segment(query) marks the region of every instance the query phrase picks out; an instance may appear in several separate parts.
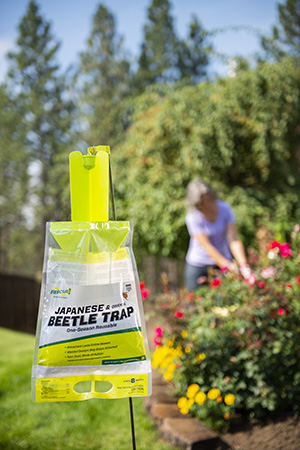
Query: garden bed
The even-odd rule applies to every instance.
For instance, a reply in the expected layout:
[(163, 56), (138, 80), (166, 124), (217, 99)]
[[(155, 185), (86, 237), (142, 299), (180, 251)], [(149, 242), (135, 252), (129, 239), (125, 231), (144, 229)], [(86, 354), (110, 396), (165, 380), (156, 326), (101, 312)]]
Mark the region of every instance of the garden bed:
[(246, 422), (243, 424), (232, 426), (229, 432), (225, 433), (222, 437), (223, 440), (228, 443), (232, 450), (299, 450), (300, 446), (300, 422), (299, 418), (283, 415), (274, 420), (263, 422), (258, 421)]
[(145, 400), (146, 409), (151, 418), (156, 424), (160, 430), (160, 434), (167, 440), (185, 450), (193, 449), (220, 450), (299, 450), (300, 436), (300, 419), (285, 414), (280, 416), (275, 419), (266, 421), (252, 420), (247, 420), (241, 421), (241, 418), (235, 417), (231, 424), (229, 431), (223, 434), (218, 434), (207, 427), (198, 419), (193, 418), (191, 414), (182, 416), (176, 404), (178, 400), (172, 394), (173, 390), (171, 384), (164, 381), (157, 371), (153, 371), (153, 395)]
[[(233, 449), (255, 450), (271, 448), (300, 449), (299, 421), (300, 405), (300, 364), (299, 360), (300, 342), (300, 309), (299, 232), (297, 228), (292, 245), (273, 241), (268, 248), (268, 256), (261, 260), (247, 281), (239, 275), (230, 273), (212, 275), (209, 285), (194, 294), (183, 291), (176, 293), (167, 292), (156, 301), (156, 309), (163, 319), (156, 328), (154, 339), (156, 347), (153, 357), (153, 366), (159, 370), (166, 381), (170, 382), (178, 399), (178, 408), (183, 416), (191, 415), (220, 433)], [(237, 423), (237, 417), (243, 418), (243, 423)]]

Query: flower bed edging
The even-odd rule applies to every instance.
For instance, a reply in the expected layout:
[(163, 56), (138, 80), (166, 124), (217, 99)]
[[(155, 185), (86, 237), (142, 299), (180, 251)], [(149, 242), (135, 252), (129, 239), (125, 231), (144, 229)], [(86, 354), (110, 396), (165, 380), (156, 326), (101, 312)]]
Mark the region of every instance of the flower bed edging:
[(177, 399), (173, 397), (170, 392), (170, 385), (164, 381), (157, 371), (153, 371), (153, 389), (152, 396), (145, 399), (145, 404), (146, 410), (154, 422), (156, 423), (163, 438), (169, 441), (174, 445), (182, 448), (186, 450), (229, 450), (229, 446), (222, 440), (218, 434), (202, 423), (199, 419), (195, 418), (190, 414), (182, 415), (177, 406)]

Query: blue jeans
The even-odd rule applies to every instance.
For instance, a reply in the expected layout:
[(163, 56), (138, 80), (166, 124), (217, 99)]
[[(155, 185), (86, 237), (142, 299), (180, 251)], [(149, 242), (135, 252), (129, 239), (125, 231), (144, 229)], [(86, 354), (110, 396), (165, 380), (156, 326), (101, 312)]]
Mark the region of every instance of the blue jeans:
[(185, 283), (189, 291), (194, 291), (200, 287), (202, 286), (197, 283), (197, 279), (202, 276), (208, 276), (208, 269), (211, 267), (215, 269), (219, 269), (219, 267), (215, 265), (211, 266), (212, 265), (198, 266), (193, 266), (186, 262), (185, 267)]

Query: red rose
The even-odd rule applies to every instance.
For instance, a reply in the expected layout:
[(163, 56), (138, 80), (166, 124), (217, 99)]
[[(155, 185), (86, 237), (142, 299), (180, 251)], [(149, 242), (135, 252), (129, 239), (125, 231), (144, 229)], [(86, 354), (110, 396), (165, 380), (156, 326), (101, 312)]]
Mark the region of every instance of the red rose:
[(278, 307), (277, 314), (277, 315), (282, 316), (286, 314), (286, 312), (281, 306), (279, 309)]
[(257, 282), (257, 286), (260, 288), (261, 288), (265, 287), (266, 283), (264, 280), (261, 280)]
[(174, 314), (175, 317), (181, 319), (184, 317), (184, 313), (183, 315), (182, 311), (178, 310), (176, 310)]
[(275, 241), (270, 242), (267, 246), (267, 250), (270, 250), (275, 248), (279, 248), (281, 244), (277, 241), (273, 240)]
[(220, 278), (215, 278), (211, 281), (210, 286), (210, 287), (214, 289), (215, 288), (216, 288), (221, 285), (222, 281)]

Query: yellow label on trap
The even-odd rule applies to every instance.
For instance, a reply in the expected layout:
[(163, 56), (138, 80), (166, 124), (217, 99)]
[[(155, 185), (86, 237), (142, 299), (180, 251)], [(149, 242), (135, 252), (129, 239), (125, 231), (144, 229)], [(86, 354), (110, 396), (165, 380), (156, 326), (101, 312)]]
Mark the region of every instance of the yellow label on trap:
[(90, 337), (83, 337), (43, 346), (39, 348), (38, 357), (38, 365), (50, 367), (65, 366), (82, 366), (105, 365), (112, 365), (145, 360), (146, 358), (142, 333), (140, 329), (134, 328), (132, 329), (113, 331)]
[[(122, 398), (134, 396), (148, 396), (147, 374), (129, 374), (127, 375), (92, 375), (64, 377), (46, 378), (36, 378), (36, 402), (52, 402), (79, 401), (94, 398), (102, 398), (107, 399), (118, 398)], [(107, 391), (103, 387), (103, 383), (107, 385)], [(107, 392), (102, 392), (104, 390)]]

